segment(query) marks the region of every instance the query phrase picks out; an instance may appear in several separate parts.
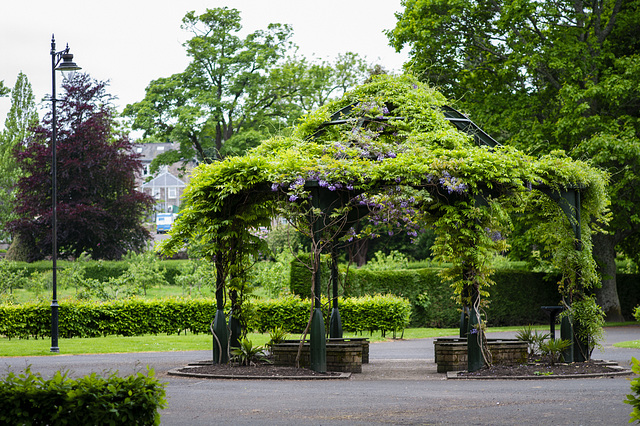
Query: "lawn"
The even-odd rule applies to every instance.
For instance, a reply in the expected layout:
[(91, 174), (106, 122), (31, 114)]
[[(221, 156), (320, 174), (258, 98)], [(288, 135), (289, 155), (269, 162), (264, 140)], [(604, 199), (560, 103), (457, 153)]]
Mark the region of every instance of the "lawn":
[[(59, 339), (60, 354), (68, 355), (73, 354), (108, 353), (153, 352), (208, 350), (212, 348), (212, 336), (203, 334), (183, 334), (181, 335), (150, 335), (129, 337), (117, 336), (111, 336), (95, 338), (83, 338)], [(16, 357), (54, 355), (50, 351), (51, 339), (15, 339), (0, 338), (0, 357)], [(458, 329), (454, 328), (439, 329), (435, 328), (409, 328), (404, 331), (403, 339), (429, 338), (458, 335)], [(389, 332), (385, 338), (379, 332), (372, 335), (367, 334), (362, 335), (345, 332), (344, 337), (368, 337), (373, 342), (391, 340)], [(269, 341), (269, 334), (249, 333), (247, 337), (255, 345), (263, 345)], [(489, 332), (502, 331), (516, 331), (521, 327), (495, 327), (487, 329)], [(289, 338), (294, 339), (299, 338), (299, 334), (291, 334)]]

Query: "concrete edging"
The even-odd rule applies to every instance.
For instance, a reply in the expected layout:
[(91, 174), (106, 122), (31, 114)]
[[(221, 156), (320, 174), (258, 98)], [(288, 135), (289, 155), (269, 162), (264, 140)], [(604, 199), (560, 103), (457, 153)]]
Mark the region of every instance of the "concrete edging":
[(178, 370), (193, 368), (194, 369), (199, 367), (197, 366), (186, 366), (180, 368), (172, 369), (167, 372), (168, 375), (198, 378), (217, 379), (251, 380), (337, 380), (335, 379), (341, 380), (350, 379), (352, 373), (348, 372), (338, 372), (338, 375), (326, 376), (254, 376), (232, 375), (225, 375), (187, 372)]
[(603, 373), (572, 374), (562, 375), (551, 375), (529, 376), (458, 376), (457, 374), (463, 371), (450, 371), (446, 373), (446, 378), (449, 380), (537, 380), (560, 379), (569, 379), (592, 378), (609, 377), (624, 376), (633, 374), (632, 370), (616, 365), (605, 365), (605, 367), (612, 370), (611, 372)]

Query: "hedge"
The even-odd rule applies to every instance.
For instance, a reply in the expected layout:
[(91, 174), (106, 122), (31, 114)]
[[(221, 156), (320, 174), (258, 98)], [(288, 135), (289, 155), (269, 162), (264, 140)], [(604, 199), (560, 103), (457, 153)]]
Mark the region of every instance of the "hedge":
[(160, 425), (160, 410), (167, 406), (164, 385), (155, 378), (152, 369), (145, 375), (141, 373), (126, 377), (119, 377), (114, 373), (106, 378), (93, 374), (77, 379), (68, 378), (67, 373), (56, 372), (53, 378), (46, 380), (38, 373), (33, 373), (27, 368), (25, 372), (18, 375), (11, 373), (0, 382), (0, 424), (51, 425), (65, 424), (78, 425), (95, 425), (100, 424), (123, 425)]
[[(408, 326), (411, 313), (411, 304), (405, 299), (394, 296), (383, 296), (378, 295), (353, 298), (339, 298), (339, 305), (342, 327), (344, 331), (360, 333), (378, 331), (391, 331), (395, 332), (403, 330)], [(305, 329), (310, 315), (311, 303), (309, 299), (303, 300), (298, 297), (291, 296), (282, 299), (261, 301), (256, 303), (252, 303), (252, 317), (247, 327), (263, 333), (278, 327), (284, 327), (286, 331), (300, 333)], [(331, 309), (329, 303), (324, 303), (322, 308), (326, 329), (328, 330)]]
[[(115, 335), (131, 336), (162, 333), (173, 334), (189, 331), (196, 334), (210, 332), (210, 325), (216, 313), (215, 299), (193, 299), (171, 298), (149, 300), (134, 298), (108, 302), (66, 301), (59, 302), (59, 336), (63, 338)], [(401, 331), (408, 325), (411, 307), (407, 300), (393, 296), (369, 296), (341, 300), (341, 317), (344, 330), (357, 332), (370, 331)], [(310, 311), (310, 301), (294, 297), (281, 299), (250, 301), (245, 310), (249, 313), (248, 329), (263, 332), (271, 330), (277, 326), (291, 332), (302, 332), (306, 326)], [(44, 338), (50, 336), (50, 325), (51, 311), (48, 303), (39, 302), (16, 305), (0, 305), (0, 334), (9, 338)], [(328, 326), (329, 316), (329, 304), (325, 304), (325, 316)]]
[[(346, 296), (359, 296), (369, 294), (387, 294), (396, 295), (408, 299), (412, 306), (411, 327), (455, 327), (459, 326), (460, 312), (459, 307), (452, 299), (453, 294), (452, 289), (440, 280), (437, 268), (373, 271), (365, 269), (350, 268), (346, 286), (343, 290)], [(498, 270), (493, 277), (495, 284), (489, 289), (490, 293), (489, 303), (485, 310), (487, 320), (490, 326), (513, 325), (524, 325), (534, 323), (548, 323), (548, 318), (540, 306), (558, 305), (561, 301), (556, 285), (559, 275), (511, 270)], [(617, 274), (618, 291), (624, 318), (633, 319), (633, 308), (640, 303), (640, 275)]]

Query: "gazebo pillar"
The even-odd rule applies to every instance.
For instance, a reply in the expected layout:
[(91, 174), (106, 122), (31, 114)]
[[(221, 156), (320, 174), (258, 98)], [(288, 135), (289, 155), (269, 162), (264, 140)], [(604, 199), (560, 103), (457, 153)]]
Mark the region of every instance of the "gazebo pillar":
[(335, 249), (335, 245), (332, 245), (331, 252), (331, 273), (332, 295), (332, 308), (330, 320), (329, 334), (330, 338), (343, 338), (343, 333), (338, 303), (338, 261)]
[(224, 311), (224, 281), (222, 276), (221, 278), (222, 273), (218, 270), (216, 280), (216, 313), (214, 318), (213, 329), (214, 336), (213, 343), (213, 364), (225, 364), (229, 362), (228, 351), (228, 333)]
[[(326, 372), (326, 342), (324, 320), (321, 309), (321, 296), (322, 290), (321, 286), (320, 265), (321, 250), (316, 250), (313, 254), (314, 281), (313, 286), (314, 291), (313, 310), (310, 332), (310, 369), (319, 372)], [(320, 216), (316, 216), (312, 224), (314, 243), (318, 244), (321, 241), (323, 224)], [(321, 206), (320, 188), (317, 184), (311, 186), (312, 202), (315, 208), (326, 206)]]

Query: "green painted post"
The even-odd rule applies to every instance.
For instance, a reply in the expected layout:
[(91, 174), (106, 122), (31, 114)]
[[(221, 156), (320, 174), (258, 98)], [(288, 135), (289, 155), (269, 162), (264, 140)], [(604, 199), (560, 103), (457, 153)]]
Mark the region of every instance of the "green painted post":
[(320, 294), (321, 290), (320, 275), (318, 270), (315, 275), (314, 288), (315, 297), (314, 300), (314, 310), (311, 324), (310, 335), (310, 369), (319, 372), (326, 372), (326, 342), (324, 320), (321, 310)]
[(223, 297), (223, 286), (219, 285), (218, 284), (216, 292), (216, 304), (217, 310), (214, 318), (213, 331), (214, 334), (213, 339), (213, 364), (225, 364), (229, 362), (228, 353), (228, 333), (225, 315), (223, 309), (224, 304)]
[(213, 364), (224, 364), (228, 363), (228, 334), (224, 312), (222, 309), (218, 309), (215, 316), (213, 330), (215, 334), (213, 341)]
[[(561, 330), (560, 328), (561, 335), (561, 339), (567, 340), (572, 342), (573, 340), (574, 333), (570, 318), (564, 316), (561, 321)], [(574, 362), (574, 346), (573, 344), (563, 351), (563, 356), (564, 362), (570, 363)]]
[(316, 307), (314, 310), (311, 326), (310, 335), (310, 369), (319, 372), (326, 372), (326, 341), (325, 334), (324, 319), (320, 308)]
[[(314, 310), (311, 324), (310, 337), (310, 369), (319, 372), (326, 372), (326, 341), (324, 319), (321, 310), (321, 302), (320, 298), (321, 292), (320, 261), (320, 251), (312, 254), (319, 257), (317, 259), (314, 257), (314, 267), (316, 270), (314, 276)], [(320, 241), (322, 228), (321, 217), (316, 217), (313, 223), (313, 237), (316, 243)], [(315, 207), (322, 207), (320, 197), (320, 187), (315, 185), (312, 189), (312, 201)]]
[(475, 309), (470, 309), (469, 328), (467, 335), (468, 372), (472, 372), (481, 369), (484, 365), (479, 338), (482, 332), (480, 324), (480, 318), (477, 317)]
[(332, 311), (330, 319), (330, 327), (329, 334), (330, 338), (343, 338), (343, 333), (338, 303), (338, 269), (337, 258), (334, 245), (332, 246), (331, 255), (331, 271), (332, 293)]

